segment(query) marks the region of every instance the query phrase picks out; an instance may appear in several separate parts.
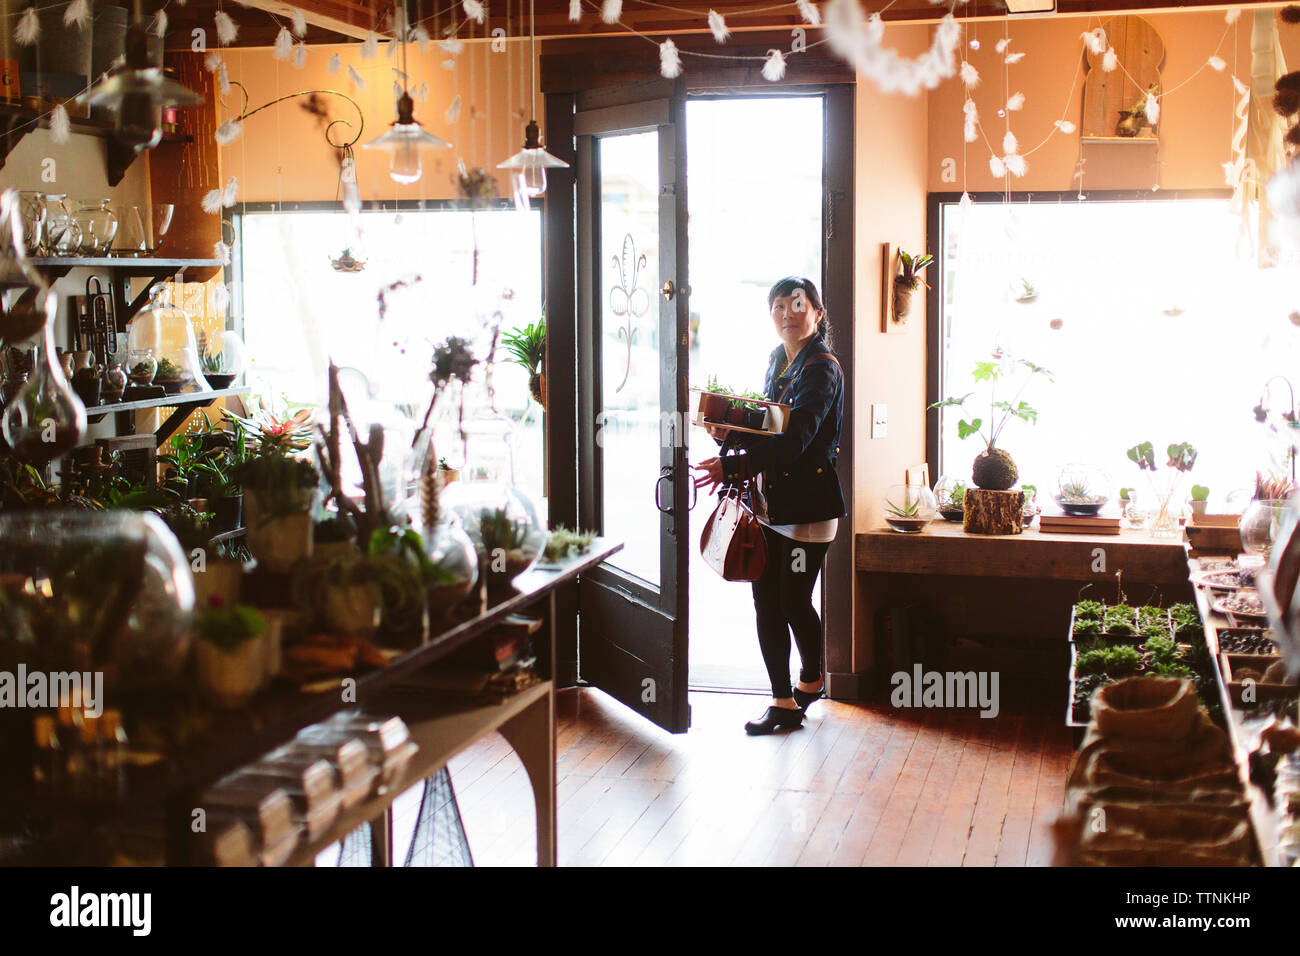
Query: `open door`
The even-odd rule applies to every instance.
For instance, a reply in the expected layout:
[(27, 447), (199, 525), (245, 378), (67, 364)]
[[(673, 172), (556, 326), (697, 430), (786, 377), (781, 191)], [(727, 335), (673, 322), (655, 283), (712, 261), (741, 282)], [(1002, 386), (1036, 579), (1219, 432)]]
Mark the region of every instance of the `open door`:
[(626, 544), (624, 550), (581, 579), (579, 594), (578, 669), (581, 680), (596, 686), (670, 732), (688, 730), (688, 509), (696, 499), (687, 459), (688, 298), (686, 231), (684, 88), (680, 81), (656, 81), (581, 94), (573, 120), (577, 146), (577, 238), (579, 511), (582, 525)]

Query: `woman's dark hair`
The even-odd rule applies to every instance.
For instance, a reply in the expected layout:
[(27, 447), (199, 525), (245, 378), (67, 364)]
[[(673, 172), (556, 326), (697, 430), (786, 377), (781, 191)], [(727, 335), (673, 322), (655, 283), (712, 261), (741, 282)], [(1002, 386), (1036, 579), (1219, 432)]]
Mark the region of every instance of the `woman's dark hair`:
[(828, 320), (824, 305), (816, 286), (811, 279), (794, 276), (788, 276), (775, 283), (771, 288), (768, 295), (769, 311), (777, 298), (793, 295), (796, 289), (801, 289), (808, 303), (813, 309), (823, 313), (818, 323), (816, 335), (822, 338), (828, 348), (833, 348)]

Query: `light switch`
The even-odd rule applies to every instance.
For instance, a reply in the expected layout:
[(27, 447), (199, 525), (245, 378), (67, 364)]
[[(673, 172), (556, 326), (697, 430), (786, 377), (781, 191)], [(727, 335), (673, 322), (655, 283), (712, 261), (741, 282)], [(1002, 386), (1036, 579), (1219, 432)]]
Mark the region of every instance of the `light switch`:
[(870, 407), (871, 417), (870, 436), (873, 440), (887, 437), (887, 405), (883, 403), (872, 403)]

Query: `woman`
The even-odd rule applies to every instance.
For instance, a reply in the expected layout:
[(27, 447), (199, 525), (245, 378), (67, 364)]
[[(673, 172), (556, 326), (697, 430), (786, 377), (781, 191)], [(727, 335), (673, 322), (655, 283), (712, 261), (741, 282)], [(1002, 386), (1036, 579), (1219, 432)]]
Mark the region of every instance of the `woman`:
[[(772, 323), (783, 344), (771, 353), (765, 383), (765, 397), (793, 406), (784, 432), (778, 435), (753, 435), (710, 427), (709, 432), (722, 443), (722, 454), (697, 464), (696, 488), (757, 480), (750, 498), (762, 526), (767, 555), (764, 573), (753, 585), (759, 645), (771, 682), (772, 704), (761, 718), (744, 724), (750, 735), (769, 734), (780, 727), (799, 727), (809, 705), (824, 694), (822, 623), (812, 602), (812, 588), (846, 506), (835, 469), (843, 405), (843, 372), (831, 348), (824, 307), (815, 285), (807, 278), (789, 277), (776, 282), (768, 294)], [(799, 682), (792, 688), (789, 671), (791, 631), (801, 659)], [(730, 448), (740, 448), (739, 454), (725, 454)]]

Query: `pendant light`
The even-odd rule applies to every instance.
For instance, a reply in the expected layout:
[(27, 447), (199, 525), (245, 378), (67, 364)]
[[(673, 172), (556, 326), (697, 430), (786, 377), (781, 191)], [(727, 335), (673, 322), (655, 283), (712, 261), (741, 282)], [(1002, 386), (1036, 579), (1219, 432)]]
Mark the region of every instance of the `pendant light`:
[(422, 174), (420, 151), (426, 148), (450, 148), (452, 144), (426, 131), (413, 117), (413, 101), (407, 89), (408, 78), (406, 53), (408, 26), (406, 9), (404, 1), (399, 7), (402, 20), (399, 26), (399, 40), (402, 52), (402, 73), (403, 91), (397, 102), (397, 120), (390, 125), (389, 131), (372, 141), (362, 145), (366, 149), (382, 149), (391, 152), (389, 175), (394, 182), (404, 185), (417, 182)]
[(93, 108), (102, 107), (116, 113), (115, 135), (118, 140), (138, 152), (152, 148), (158, 144), (162, 135), (162, 111), (166, 108), (180, 108), (200, 105), (205, 101), (202, 96), (165, 75), (161, 66), (153, 65), (148, 48), (149, 37), (137, 0), (135, 19), (128, 31), (125, 47), (125, 63), (111, 72), (98, 84), (76, 97), (76, 102)]
[[(533, 117), (526, 126), (523, 149), (498, 165), (499, 169), (513, 170), (517, 191), (529, 199), (543, 195), (546, 189), (546, 168), (568, 168), (570, 164), (547, 152), (541, 145), (537, 121)], [(529, 0), (530, 25), (530, 44), (531, 92), (530, 109), (536, 105), (536, 68), (535, 45), (534, 0)]]

